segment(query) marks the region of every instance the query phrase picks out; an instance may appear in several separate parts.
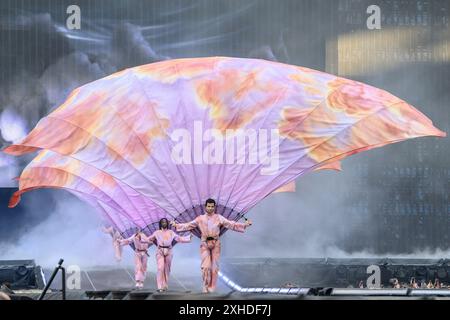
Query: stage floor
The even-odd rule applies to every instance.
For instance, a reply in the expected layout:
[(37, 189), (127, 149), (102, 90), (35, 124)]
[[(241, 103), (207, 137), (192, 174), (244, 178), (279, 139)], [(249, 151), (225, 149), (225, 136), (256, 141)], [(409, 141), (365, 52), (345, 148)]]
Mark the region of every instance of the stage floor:
[[(256, 299), (261, 300), (359, 300), (412, 300), (423, 299), (450, 300), (450, 290), (427, 290), (391, 289), (381, 289), (333, 288), (313, 288), (306, 294), (295, 295), (262, 293), (245, 293), (234, 291), (219, 278), (217, 292), (210, 294), (201, 293), (201, 284), (200, 269), (197, 274), (189, 275), (172, 274), (169, 284), (170, 291), (160, 293), (156, 291), (156, 273), (149, 271), (142, 290), (136, 290), (133, 276), (134, 272), (133, 267), (99, 267), (80, 270), (79, 282), (71, 281), (71, 273), (67, 273), (67, 288), (66, 299), (71, 300), (84, 300), (88, 299), (101, 300), (204, 300), (252, 300)], [(62, 298), (61, 291), (61, 274), (59, 273), (54, 280), (45, 299), (58, 300)], [(19, 295), (24, 295), (36, 300), (40, 294), (40, 290), (15, 291)], [(44, 269), (46, 279), (50, 278), (51, 270)]]
[[(71, 276), (69, 272), (66, 274), (67, 284), (67, 290), (71, 289), (87, 291), (118, 290), (135, 290), (134, 271), (133, 267), (125, 266), (123, 267), (98, 267), (86, 269), (82, 269), (80, 273), (80, 280), (79, 285), (74, 281), (71, 282)], [(172, 273), (169, 282), (169, 288), (174, 291), (179, 292), (201, 292), (201, 280), (200, 269), (197, 273), (190, 276)], [(148, 270), (143, 290), (152, 291), (156, 291), (156, 273)], [(61, 274), (58, 273), (50, 288), (57, 290), (61, 290)], [(217, 293), (228, 293), (230, 290), (222, 281), (218, 280)], [(45, 279), (49, 279), (53, 270), (44, 269)]]

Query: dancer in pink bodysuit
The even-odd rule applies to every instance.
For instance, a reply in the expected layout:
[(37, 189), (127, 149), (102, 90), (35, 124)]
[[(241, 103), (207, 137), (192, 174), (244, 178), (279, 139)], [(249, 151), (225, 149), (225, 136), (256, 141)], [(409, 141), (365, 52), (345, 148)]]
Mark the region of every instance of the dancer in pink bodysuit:
[(192, 235), (186, 236), (180, 236), (176, 234), (173, 230), (168, 229), (169, 223), (166, 218), (162, 218), (159, 222), (159, 230), (155, 231), (148, 239), (150, 241), (156, 242), (157, 248), (156, 254), (157, 270), (157, 282), (158, 292), (165, 291), (168, 289), (168, 282), (170, 274), (171, 265), (173, 254), (172, 249), (172, 245), (173, 241), (184, 243), (187, 243), (191, 241)]
[(148, 255), (147, 249), (153, 244), (150, 242), (145, 234), (139, 229), (135, 234), (128, 238), (123, 240), (118, 240), (118, 242), (121, 246), (128, 245), (133, 243), (135, 248), (135, 259), (134, 257), (135, 265), (135, 274), (136, 288), (140, 289), (143, 288), (143, 284), (146, 276)]
[(206, 213), (196, 217), (193, 221), (186, 223), (176, 223), (172, 220), (171, 224), (176, 228), (176, 231), (186, 231), (199, 228), (201, 235), (201, 243), (200, 247), (201, 261), (201, 268), (203, 283), (203, 292), (214, 292), (216, 286), (219, 268), (220, 248), (220, 227), (224, 227), (239, 232), (244, 232), (246, 228), (251, 225), (251, 221), (247, 220), (243, 223), (228, 220), (221, 215), (215, 213), (215, 208), (216, 202), (212, 199), (206, 200), (205, 209)]
[(121, 261), (122, 255), (122, 247), (118, 241), (116, 240), (123, 240), (123, 239), (118, 230), (117, 230), (111, 226), (107, 227), (103, 227), (103, 232), (109, 234), (112, 238), (113, 246), (115, 255), (115, 259), (119, 262)]

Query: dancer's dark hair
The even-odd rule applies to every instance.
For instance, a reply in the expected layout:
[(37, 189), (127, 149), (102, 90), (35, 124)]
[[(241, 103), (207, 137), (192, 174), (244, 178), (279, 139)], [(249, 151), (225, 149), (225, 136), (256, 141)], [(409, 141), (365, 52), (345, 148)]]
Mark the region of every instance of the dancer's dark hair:
[(166, 223), (166, 228), (169, 228), (169, 222), (167, 218), (162, 218), (161, 220), (160, 218), (159, 225), (159, 229), (162, 229), (162, 222), (165, 221)]

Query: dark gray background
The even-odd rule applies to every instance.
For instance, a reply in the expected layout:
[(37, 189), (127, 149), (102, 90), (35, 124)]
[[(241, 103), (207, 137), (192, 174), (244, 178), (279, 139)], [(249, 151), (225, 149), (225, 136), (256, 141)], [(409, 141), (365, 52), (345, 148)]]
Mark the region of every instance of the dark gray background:
[[(353, 74), (340, 74), (387, 90), (412, 104), (428, 116), (443, 131), (449, 132), (450, 107), (449, 20), (450, 1), (355, 1), (351, 0), (243, 1), (143, 1), (24, 1), (8, 0), (0, 2), (0, 145), (6, 145), (35, 126), (38, 120), (60, 104), (74, 88), (124, 68), (170, 58), (222, 55), (228, 56), (265, 58), (339, 74), (339, 70), (326, 62), (342, 59), (331, 42), (356, 34), (369, 34), (366, 25), (366, 8), (372, 4), (380, 5), (382, 12), (382, 30), (416, 29), (418, 24), (426, 33), (420, 41), (408, 43), (400, 50), (394, 41), (391, 46), (399, 55), (417, 52), (433, 55), (417, 61), (407, 60), (384, 64), (374, 69), (363, 65)], [(449, 139), (420, 138), (370, 151), (351, 157), (343, 162), (343, 172), (323, 172), (313, 173), (298, 180), (296, 193), (272, 195), (261, 202), (248, 215), (255, 225), (244, 235), (228, 232), (224, 237), (224, 256), (308, 257), (315, 256), (386, 256), (449, 257), (450, 205)], [(40, 190), (25, 195), (21, 204), (15, 210), (7, 209), (7, 202), (15, 184), (11, 179), (19, 174), (29, 157), (18, 159), (2, 155), (0, 159), (0, 182), (4, 189), (0, 190), (0, 259), (15, 258), (34, 258), (41, 264), (53, 264), (61, 256), (76, 264), (105, 264), (113, 262), (109, 239), (99, 232), (100, 223), (92, 209), (62, 191)], [(68, 31), (65, 27), (66, 9), (69, 4), (78, 4), (81, 9), (81, 30)], [(197, 242), (176, 247), (177, 253), (185, 259), (197, 256)], [(448, 52), (441, 57), (434, 58), (442, 52)]]

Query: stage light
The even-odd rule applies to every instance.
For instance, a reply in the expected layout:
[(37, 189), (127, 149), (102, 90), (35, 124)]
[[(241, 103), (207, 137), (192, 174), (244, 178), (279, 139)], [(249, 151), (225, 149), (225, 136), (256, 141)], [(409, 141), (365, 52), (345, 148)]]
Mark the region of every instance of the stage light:
[(405, 296), (409, 293), (408, 292), (409, 289), (366, 289), (340, 288), (332, 289), (331, 296)]
[(450, 297), (450, 290), (444, 289), (414, 289), (410, 291), (409, 295), (412, 296), (441, 296)]

